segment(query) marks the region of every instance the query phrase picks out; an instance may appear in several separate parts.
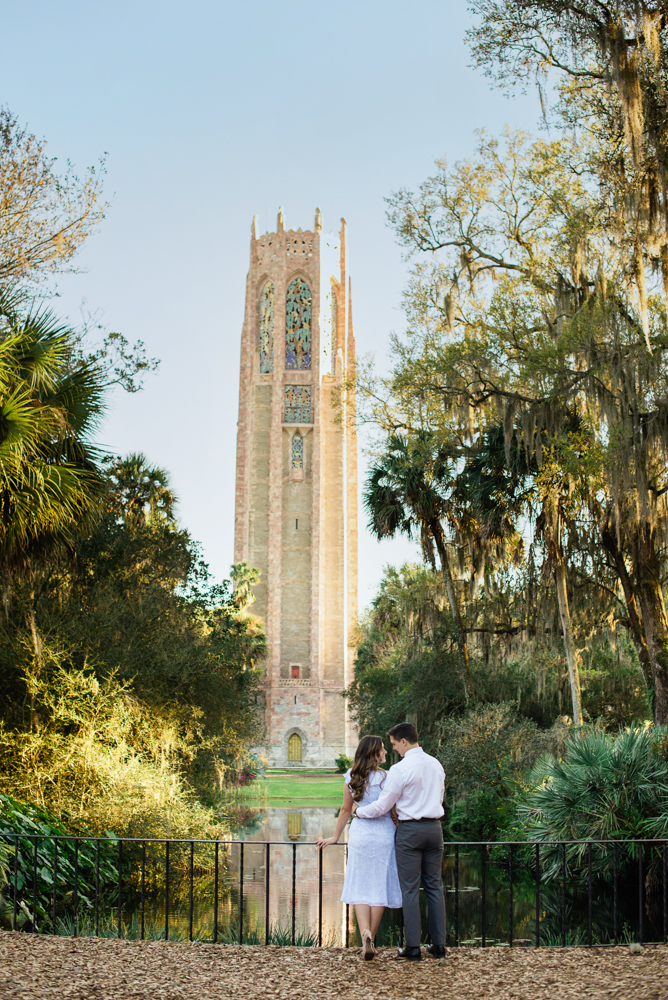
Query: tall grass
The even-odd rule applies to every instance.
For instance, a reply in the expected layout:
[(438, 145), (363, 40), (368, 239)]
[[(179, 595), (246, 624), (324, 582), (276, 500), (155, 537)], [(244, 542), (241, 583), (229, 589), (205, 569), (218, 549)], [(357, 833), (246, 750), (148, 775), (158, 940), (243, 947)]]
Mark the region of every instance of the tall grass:
[[(284, 947), (292, 947), (292, 929), (290, 923), (279, 923), (270, 926), (267, 944)], [(141, 940), (141, 919), (139, 914), (133, 913), (131, 917), (121, 921), (121, 938), (127, 940)], [(243, 926), (243, 945), (260, 946), (265, 944), (265, 930), (263, 925), (257, 924), (253, 926)], [(100, 917), (98, 934), (99, 938), (119, 938), (117, 917), (111, 913)], [(237, 922), (218, 927), (217, 944), (239, 945), (239, 927)], [(302, 926), (295, 928), (295, 947), (318, 947), (318, 932)], [(165, 940), (164, 922), (153, 918), (144, 920), (144, 940)], [(213, 944), (213, 927), (210, 921), (193, 923), (192, 941)], [(76, 922), (76, 937), (95, 937), (95, 922), (89, 915), (81, 915)], [(57, 936), (75, 936), (74, 919), (70, 916), (57, 919), (55, 931)], [(170, 913), (169, 941), (182, 942), (190, 940), (189, 932), (170, 924), (176, 917)], [(333, 931), (323, 934), (323, 947), (335, 946), (336, 938)]]

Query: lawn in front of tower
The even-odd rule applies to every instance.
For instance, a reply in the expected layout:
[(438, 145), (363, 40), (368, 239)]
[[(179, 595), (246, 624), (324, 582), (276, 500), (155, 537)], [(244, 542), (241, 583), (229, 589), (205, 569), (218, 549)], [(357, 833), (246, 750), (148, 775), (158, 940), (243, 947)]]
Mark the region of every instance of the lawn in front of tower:
[(256, 782), (256, 786), (260, 792), (266, 790), (266, 806), (271, 807), (309, 806), (314, 807), (337, 807), (341, 805), (343, 793), (343, 775), (339, 774), (311, 772), (294, 772), (292, 773), (269, 773), (267, 777)]

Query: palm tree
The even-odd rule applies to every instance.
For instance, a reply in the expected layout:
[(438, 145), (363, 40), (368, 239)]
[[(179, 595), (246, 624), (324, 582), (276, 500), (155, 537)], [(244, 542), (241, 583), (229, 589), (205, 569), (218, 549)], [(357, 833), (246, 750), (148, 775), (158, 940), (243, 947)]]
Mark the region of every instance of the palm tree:
[(59, 324), (47, 309), (22, 313), (20, 300), (10, 292), (0, 290), (0, 561), (6, 580), (29, 571), (35, 560), (43, 559), (54, 546), (71, 547), (74, 532), (97, 512), (105, 484), (98, 470), (95, 451), (89, 441), (103, 411), (104, 382), (100, 371), (92, 364), (75, 357), (73, 331)]
[(122, 499), (122, 507), (126, 518), (148, 524), (157, 521), (173, 521), (177, 499), (170, 485), (168, 472), (157, 466), (150, 465), (143, 454), (133, 453), (114, 462), (109, 471), (115, 490)]
[[(567, 561), (562, 540), (567, 519), (564, 508), (568, 493), (564, 491), (563, 476), (555, 449), (554, 475), (548, 489), (544, 482), (540, 491), (536, 489), (535, 478), (539, 471), (535, 459), (529, 456), (525, 447), (519, 445), (517, 436), (506, 446), (504, 428), (501, 424), (486, 431), (458, 477), (457, 491), (460, 503), (468, 507), (476, 526), (478, 547), (484, 551), (490, 544), (516, 534), (518, 521), (538, 508), (536, 523), (537, 534), (544, 539), (548, 557), (547, 567), (554, 573), (560, 618), (569, 673), (574, 725), (582, 726), (581, 686), (579, 668), (580, 658), (575, 642), (569, 605), (567, 579)], [(570, 417), (572, 430), (578, 427), (577, 414)]]
[[(44, 669), (42, 643), (36, 623), (34, 582), (39, 568), (44, 567), (55, 552), (72, 551), (76, 534), (97, 514), (105, 488), (89, 438), (102, 413), (104, 381), (96, 366), (76, 356), (76, 339), (71, 330), (58, 324), (52, 314), (45, 310), (22, 312), (20, 300), (10, 292), (0, 289), (0, 569), (3, 574), (3, 601), (5, 613), (9, 615), (11, 584), (19, 578), (28, 579), (33, 586), (27, 620), (34, 651), (36, 675)], [(34, 704), (31, 695), (31, 725), (34, 725)]]
[(369, 528), (378, 539), (403, 534), (410, 538), (419, 537), (423, 555), (434, 566), (434, 546), (438, 553), (447, 598), (450, 606), (464, 679), (467, 700), (475, 700), (469, 661), (467, 640), (456, 595), (447, 548), (443, 523), (448, 516), (450, 503), (447, 493), (453, 481), (451, 461), (438, 446), (434, 435), (427, 431), (420, 431), (410, 437), (396, 433), (389, 437), (384, 455), (370, 468), (362, 501), (369, 515)]

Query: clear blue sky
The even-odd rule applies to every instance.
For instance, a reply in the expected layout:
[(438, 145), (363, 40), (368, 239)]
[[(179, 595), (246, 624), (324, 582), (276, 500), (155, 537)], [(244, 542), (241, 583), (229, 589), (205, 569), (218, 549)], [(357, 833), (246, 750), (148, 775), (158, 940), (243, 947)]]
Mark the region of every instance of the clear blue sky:
[[(357, 351), (374, 353), (382, 365), (390, 332), (403, 329), (399, 305), (406, 267), (385, 223), (384, 197), (400, 186), (415, 186), (429, 174), (436, 156), (456, 160), (472, 153), (477, 127), (499, 132), (506, 125), (536, 130), (540, 109), (535, 94), (509, 101), (472, 68), (463, 37), (470, 18), (465, 0), (343, 0), (337, 4), (300, 0), (244, 3), (153, 0), (91, 2), (37, 2), (4, 6), (0, 98), (34, 133), (47, 139), (49, 153), (82, 169), (108, 152), (107, 193), (113, 201), (99, 232), (90, 238), (78, 260), (85, 273), (60, 280), (57, 310), (78, 323), (82, 299), (114, 330), (145, 341), (149, 353), (163, 359), (160, 369), (137, 395), (116, 394), (101, 434), (105, 447), (118, 452), (140, 451), (169, 471), (180, 502), (180, 515), (219, 578), (228, 574), (232, 556), (239, 347), (252, 216), (257, 213), (262, 231), (274, 228), (278, 205), (284, 205), (287, 227), (311, 227), (316, 206), (322, 209), (326, 231), (347, 217)], [(371, 598), (386, 562), (398, 564), (415, 551), (406, 541), (376, 543), (362, 531), (360, 545), (360, 595), (363, 605)]]

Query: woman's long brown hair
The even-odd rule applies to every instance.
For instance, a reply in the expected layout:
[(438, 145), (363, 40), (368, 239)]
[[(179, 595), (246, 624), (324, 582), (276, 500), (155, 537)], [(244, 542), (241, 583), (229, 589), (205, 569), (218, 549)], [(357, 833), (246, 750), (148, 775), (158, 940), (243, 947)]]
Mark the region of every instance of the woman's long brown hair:
[(360, 802), (368, 785), (370, 772), (381, 769), (378, 763), (378, 758), (383, 747), (383, 741), (380, 736), (369, 735), (363, 737), (360, 741), (356, 751), (349, 784), (354, 801)]

